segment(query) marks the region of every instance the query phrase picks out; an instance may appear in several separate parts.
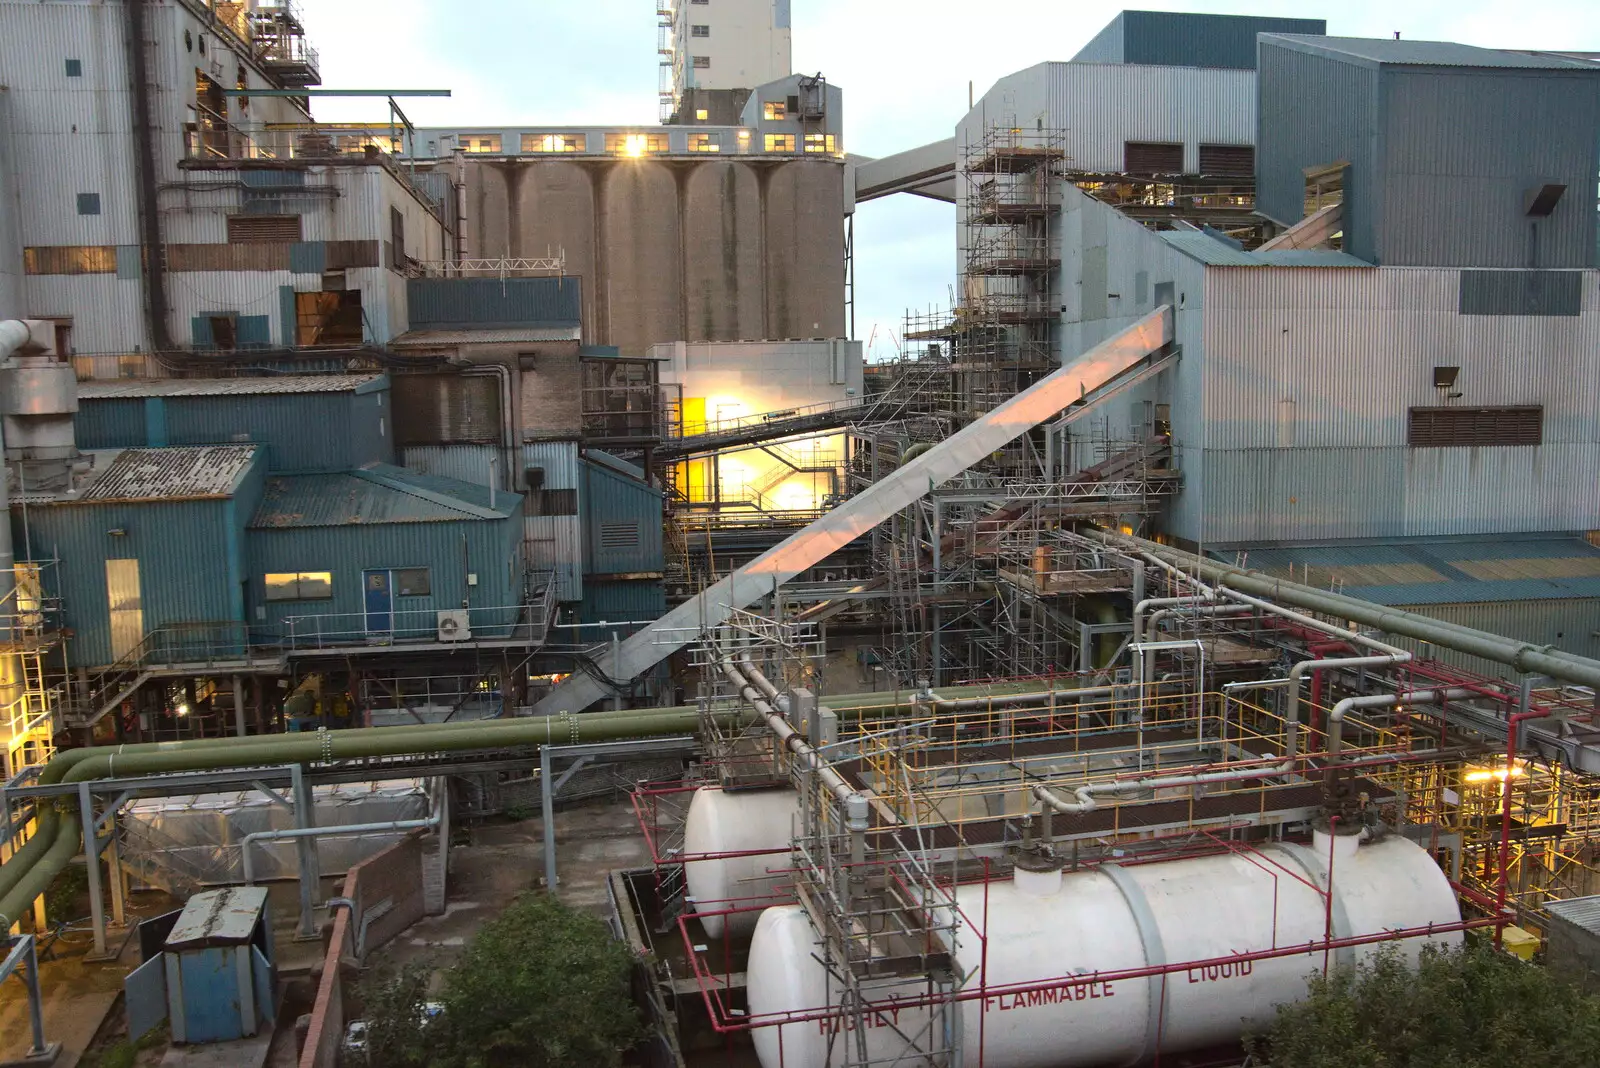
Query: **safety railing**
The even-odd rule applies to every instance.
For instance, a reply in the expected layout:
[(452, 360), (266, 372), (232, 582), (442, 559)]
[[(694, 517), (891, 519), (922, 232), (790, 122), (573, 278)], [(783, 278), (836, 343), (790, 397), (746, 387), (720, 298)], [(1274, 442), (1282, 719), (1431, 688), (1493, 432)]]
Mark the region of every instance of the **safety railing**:
[(329, 613), (288, 617), (283, 622), (281, 646), (288, 653), (355, 646), (383, 646), (407, 644), (458, 643), (465, 645), (483, 641), (541, 643), (547, 635), (551, 617), (552, 602), (548, 588), (541, 596), (526, 604), (455, 609), (398, 610), (382, 613)]

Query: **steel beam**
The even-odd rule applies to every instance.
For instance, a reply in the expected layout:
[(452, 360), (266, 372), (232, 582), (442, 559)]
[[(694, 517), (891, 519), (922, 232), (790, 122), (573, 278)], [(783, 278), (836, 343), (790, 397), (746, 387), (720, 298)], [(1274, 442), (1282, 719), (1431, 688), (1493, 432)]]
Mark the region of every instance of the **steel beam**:
[(1164, 306), (1098, 345), (873, 484), (751, 562), (594, 659), (594, 671), (577, 671), (534, 706), (536, 714), (577, 713), (618, 691), (676, 651), (696, 641), (700, 634), (725, 622), (733, 612), (768, 596), (778, 584), (788, 581), (1038, 425), (1083, 402), (1091, 394), (1149, 366), (1148, 357), (1165, 349), (1175, 338), (1172, 307)]

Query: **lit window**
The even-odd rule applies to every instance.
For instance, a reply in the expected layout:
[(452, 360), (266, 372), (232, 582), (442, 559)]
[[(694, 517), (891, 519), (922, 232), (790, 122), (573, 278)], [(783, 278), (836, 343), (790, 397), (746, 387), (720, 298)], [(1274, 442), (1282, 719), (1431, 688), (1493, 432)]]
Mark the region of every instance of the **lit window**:
[(709, 38), (710, 34), (710, 29), (709, 25), (691, 25), (691, 36), (698, 38)]
[(521, 151), (525, 153), (574, 153), (582, 150), (583, 135), (575, 134), (540, 133), (523, 133), (521, 137)]
[(831, 134), (810, 133), (805, 135), (805, 153), (819, 153), (836, 154), (836, 136)]
[(697, 109), (695, 113), (696, 120), (702, 122), (707, 121), (709, 117), (709, 113), (707, 109)]
[(269, 573), (264, 576), (266, 601), (287, 601), (327, 600), (332, 598), (331, 572), (297, 572), (293, 573)]
[(393, 584), (395, 593), (400, 596), (428, 596), (431, 592), (430, 572), (427, 567), (398, 569), (393, 571)]
[(791, 153), (795, 151), (795, 136), (791, 134), (769, 134), (765, 134), (765, 152), (786, 152)]
[(710, 133), (690, 134), (688, 147), (690, 152), (720, 152), (721, 148), (719, 135)]
[(497, 135), (459, 135), (459, 141), (462, 151), (470, 153), (487, 153), (496, 154), (502, 151), (501, 137)]
[(697, 55), (693, 57), (693, 67), (697, 69), (709, 69), (711, 65), (710, 56), (703, 56)]
[(766, 120), (779, 120), (787, 117), (787, 107), (784, 101), (778, 100), (776, 101), (765, 101), (763, 107), (763, 115)]
[(117, 268), (117, 249), (112, 246), (39, 246), (24, 248), (24, 272), (30, 275), (114, 273)]
[(659, 154), (668, 152), (668, 139), (666, 133), (608, 133), (605, 137), (605, 149), (606, 153), (638, 157), (651, 154)]

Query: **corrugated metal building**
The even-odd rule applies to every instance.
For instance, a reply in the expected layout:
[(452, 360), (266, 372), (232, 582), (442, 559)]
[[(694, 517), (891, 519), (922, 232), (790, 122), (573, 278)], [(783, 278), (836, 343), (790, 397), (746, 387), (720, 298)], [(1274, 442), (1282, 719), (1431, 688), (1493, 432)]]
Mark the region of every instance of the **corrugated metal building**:
[[(1440, 42), (1264, 35), (1260, 43), (1261, 109), (1258, 205), (1262, 213), (1288, 226), (1305, 215), (1306, 169), (1347, 162), (1343, 189), (1345, 249), (1378, 265), (1462, 266), (1506, 268), (1570, 268), (1596, 265), (1595, 173), (1600, 172), (1600, 65), (1550, 54), (1513, 53)], [(1529, 196), (1548, 183), (1564, 187), (1564, 193), (1547, 214), (1531, 214)]]
[[(582, 511), (586, 543), (581, 623), (649, 622), (665, 613), (663, 530), (664, 494), (645, 482), (642, 469), (599, 450), (589, 450), (582, 461), (583, 487)], [(594, 640), (597, 634), (585, 631), (585, 640)], [(619, 629), (624, 637), (636, 627)]]
[[(1469, 538), (1409, 539), (1399, 542), (1301, 546), (1212, 555), (1291, 580), (1406, 609), (1438, 619), (1592, 657), (1600, 657), (1600, 549), (1581, 538), (1500, 536), (1493, 539)], [(1482, 673), (1507, 675), (1512, 669), (1476, 658), (1411, 642), (1414, 650)]]
[(19, 560), (30, 545), (35, 561), (60, 561), (40, 571), (47, 592), (62, 598), (65, 625), (73, 630), (72, 662), (87, 667), (111, 664), (153, 631), (202, 624), (240, 625), (246, 621), (245, 582), (249, 566), (243, 555), (244, 528), (262, 495), (265, 467), (254, 444), (132, 450), (92, 454), (95, 466), (74, 495), (19, 493), (11, 513)]
[(474, 635), (491, 636), (518, 621), (517, 607), (526, 602), (520, 495), (383, 464), (340, 473), (267, 477), (260, 505), (248, 520), (249, 582), (254, 624), (294, 644), (349, 642), (368, 634), (417, 639), (436, 631), (438, 611), (470, 608)]
[(392, 460), (395, 419), (389, 404), (389, 378), (385, 375), (286, 376), (271, 378), (132, 380), (81, 384), (76, 429), (80, 448), (97, 449), (252, 442), (261, 445), (266, 470), (281, 473), (343, 470)]
[(1248, 69), (1255, 69), (1257, 54), (1257, 33), (1320, 35), (1326, 32), (1325, 20), (1149, 11), (1122, 11), (1071, 59), (1077, 63), (1110, 63)]

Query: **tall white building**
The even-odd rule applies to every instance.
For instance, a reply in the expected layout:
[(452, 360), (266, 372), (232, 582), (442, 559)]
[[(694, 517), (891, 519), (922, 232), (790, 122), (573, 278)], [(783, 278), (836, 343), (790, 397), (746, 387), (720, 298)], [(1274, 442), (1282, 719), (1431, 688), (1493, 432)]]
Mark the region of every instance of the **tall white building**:
[[(754, 88), (786, 77), (792, 73), (791, 0), (659, 0), (660, 44), (662, 55), (661, 100), (663, 121), (676, 114), (679, 122), (715, 122), (714, 110), (721, 110), (707, 98), (722, 97), (721, 106), (735, 113), (742, 108), (743, 99), (731, 99), (736, 92), (746, 95)], [(686, 93), (692, 98), (687, 113), (683, 107)]]

